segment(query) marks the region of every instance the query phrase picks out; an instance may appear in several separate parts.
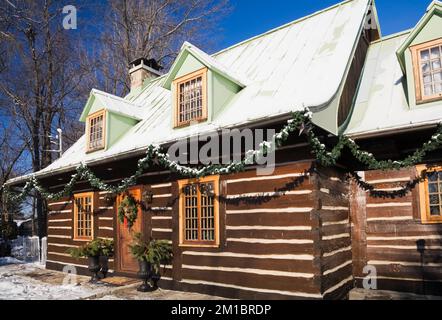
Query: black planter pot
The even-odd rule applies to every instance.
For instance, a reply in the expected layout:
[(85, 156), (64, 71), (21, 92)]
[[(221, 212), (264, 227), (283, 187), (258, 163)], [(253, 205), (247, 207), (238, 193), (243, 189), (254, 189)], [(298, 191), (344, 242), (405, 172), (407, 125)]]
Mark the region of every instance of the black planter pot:
[(106, 278), (109, 268), (108, 265), (109, 257), (107, 256), (100, 256), (99, 258), (100, 270), (101, 274), (102, 272), (103, 278)]
[(148, 280), (151, 278), (152, 272), (151, 264), (149, 262), (145, 261), (139, 261), (139, 269), (138, 276), (143, 282), (137, 289), (137, 291), (142, 292), (147, 292), (152, 291), (152, 285), (151, 287), (149, 283), (148, 285)]
[(93, 257), (88, 257), (88, 262), (89, 262), (88, 266), (88, 270), (92, 273), (92, 276), (90, 280), (91, 283), (96, 283), (99, 279), (98, 272), (100, 271), (99, 256), (91, 256)]
[(159, 281), (161, 277), (160, 275), (153, 272), (151, 276), (152, 285), (152, 289), (155, 290), (159, 289), (158, 288), (158, 281)]

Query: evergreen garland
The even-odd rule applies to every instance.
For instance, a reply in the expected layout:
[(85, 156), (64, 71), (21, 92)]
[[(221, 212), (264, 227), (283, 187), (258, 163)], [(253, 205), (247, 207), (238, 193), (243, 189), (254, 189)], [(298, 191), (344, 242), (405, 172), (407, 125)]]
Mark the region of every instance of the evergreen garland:
[[(363, 151), (351, 138), (340, 135), (338, 141), (331, 151), (327, 151), (326, 147), (315, 134), (311, 120), (313, 114), (307, 109), (292, 113), (292, 117), (282, 129), (272, 137), (271, 141), (266, 141), (261, 143), (258, 150), (251, 150), (247, 151), (243, 160), (226, 165), (213, 164), (198, 168), (187, 167), (170, 160), (170, 156), (166, 153), (162, 153), (160, 147), (152, 144), (147, 147), (146, 156), (138, 161), (136, 171), (133, 175), (122, 180), (118, 186), (108, 185), (95, 175), (83, 162), (76, 168), (76, 172), (62, 190), (57, 193), (50, 193), (42, 187), (33, 175), (19, 194), (15, 194), (4, 184), (6, 200), (13, 202), (23, 200), (34, 188), (45, 199), (53, 201), (72, 194), (75, 184), (79, 181), (87, 180), (93, 188), (102, 191), (106, 191), (113, 194), (120, 194), (128, 190), (132, 186), (136, 184), (138, 178), (153, 164), (158, 164), (164, 168), (189, 178), (198, 178), (211, 175), (224, 175), (244, 171), (246, 166), (257, 162), (260, 158), (273, 151), (284, 144), (293, 132), (297, 131), (301, 134), (305, 134), (318, 163), (326, 167), (334, 166), (341, 156), (345, 146), (349, 149), (354, 158), (371, 170), (397, 170), (413, 166), (422, 162), (425, 156), (430, 152), (440, 148), (442, 144), (442, 126), (438, 125), (436, 133), (418, 150), (412, 155), (401, 161), (378, 161), (373, 154)], [(409, 192), (423, 179), (421, 178), (408, 182), (401, 192), (382, 193), (383, 196), (395, 196)], [(374, 191), (375, 187), (362, 181), (355, 173), (351, 174), (360, 187), (376, 196), (381, 196), (378, 192)]]
[(348, 174), (349, 179), (353, 179), (357, 184), (360, 188), (370, 193), (371, 196), (375, 198), (388, 198), (393, 199), (397, 197), (404, 197), (421, 182), (425, 181), (426, 177), (426, 171), (422, 171), (422, 175), (406, 183), (404, 187), (400, 188), (399, 190), (391, 191), (384, 191), (376, 190), (374, 186), (363, 181), (359, 174), (355, 172), (351, 172)]

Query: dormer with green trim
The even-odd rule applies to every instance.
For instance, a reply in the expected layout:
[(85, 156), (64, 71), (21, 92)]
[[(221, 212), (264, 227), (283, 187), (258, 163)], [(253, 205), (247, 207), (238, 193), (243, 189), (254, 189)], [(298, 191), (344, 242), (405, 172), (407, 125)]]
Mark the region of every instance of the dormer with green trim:
[(433, 1), (428, 8), (426, 13), (409, 35), (406, 40), (397, 52), (398, 59), (406, 79), (406, 85), (410, 108), (438, 105), (442, 103), (442, 2), (438, 1)]
[(90, 153), (108, 149), (114, 144), (130, 129), (142, 120), (142, 111), (141, 107), (119, 97), (93, 89), (80, 117), (80, 122), (85, 122), (86, 134), (86, 152)]
[(174, 128), (180, 128), (188, 126), (194, 123), (205, 122), (211, 122), (223, 108), (233, 99), (235, 95), (245, 87), (245, 81), (235, 75), (213, 58), (188, 42), (184, 42), (180, 52), (163, 83), (163, 87), (171, 91), (171, 99), (173, 106), (172, 124)]

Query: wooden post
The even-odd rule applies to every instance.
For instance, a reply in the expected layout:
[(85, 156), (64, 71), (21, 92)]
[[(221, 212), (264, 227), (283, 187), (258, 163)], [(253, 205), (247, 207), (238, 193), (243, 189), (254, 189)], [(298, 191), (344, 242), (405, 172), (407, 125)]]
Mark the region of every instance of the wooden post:
[[(353, 181), (351, 181), (350, 188), (350, 216), (352, 228), (352, 241), (353, 263), (353, 275), (357, 278), (365, 277), (362, 271), (367, 261), (367, 241), (366, 230), (367, 224), (366, 215), (366, 193)], [(360, 173), (361, 177), (364, 179), (366, 174)]]

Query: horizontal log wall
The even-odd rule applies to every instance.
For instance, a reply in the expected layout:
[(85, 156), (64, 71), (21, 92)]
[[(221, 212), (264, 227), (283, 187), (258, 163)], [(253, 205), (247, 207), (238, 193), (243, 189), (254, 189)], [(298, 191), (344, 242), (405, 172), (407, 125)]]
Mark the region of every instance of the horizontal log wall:
[(339, 299), (346, 298), (348, 293), (353, 286), (351, 234), (350, 227), (349, 186), (345, 178), (345, 174), (336, 169), (326, 168), (319, 167), (315, 176), (317, 181), (316, 193), (318, 200), (318, 206), (315, 212), (318, 219), (318, 228), (319, 236), (316, 242), (316, 255), (320, 261), (321, 273), (321, 292), (325, 299)]
[[(314, 255), (314, 237), (311, 213), (314, 207), (314, 187), (310, 176), (304, 172), (310, 168), (311, 163), (300, 163), (277, 168), (272, 176), (256, 176), (256, 170), (221, 177), (220, 208), (221, 244), (219, 248), (204, 248), (176, 247), (177, 259), (180, 270), (174, 273), (174, 288), (185, 289), (234, 298), (279, 298), (300, 299), (322, 298), (318, 282), (320, 276)], [(174, 221), (178, 221), (177, 210), (174, 210)]]
[[(349, 191), (341, 173), (324, 170), (320, 179), (316, 173), (309, 172), (313, 167), (311, 161), (278, 167), (272, 176), (257, 176), (255, 170), (221, 177), (220, 215), (221, 243), (219, 248), (188, 248), (178, 246), (178, 191), (175, 182), (171, 191), (172, 225), (172, 237), (175, 257), (173, 265), (172, 278), (166, 277), (162, 285), (171, 289), (195, 291), (210, 294), (243, 299), (307, 299), (344, 298), (352, 286), (351, 257), (348, 198), (345, 193)], [(170, 225), (160, 225), (167, 230)], [(152, 215), (152, 224), (157, 223)]]
[[(442, 295), (442, 224), (426, 225), (421, 223), (419, 208), (419, 192), (417, 188), (405, 196), (392, 199), (375, 198), (353, 186), (352, 195), (352, 218), (354, 223), (353, 232), (354, 274), (360, 287), (365, 276), (363, 269), (366, 265), (375, 266), (377, 273), (377, 284), (379, 290), (407, 291), (422, 294)], [(395, 190), (408, 181), (415, 178), (417, 174), (415, 168), (398, 171), (371, 171), (365, 173), (365, 180), (375, 185), (377, 190)], [(426, 246), (423, 256), (417, 250), (417, 240), (425, 240)]]
[[(85, 241), (73, 241), (73, 224), (73, 198), (64, 198), (62, 199), (48, 203), (48, 245), (47, 268), (57, 270), (61, 270), (68, 265), (72, 265), (76, 267), (79, 274), (88, 274), (87, 269), (88, 260), (85, 258), (74, 259), (67, 252), (68, 249), (78, 247), (84, 245)], [(95, 237), (110, 239), (114, 239), (115, 206), (106, 204), (104, 200), (105, 192), (97, 192), (95, 197), (94, 232)], [(114, 258), (109, 258), (109, 273), (114, 273)]]
[[(153, 178), (159, 183), (152, 183), (152, 178), (145, 179), (144, 182), (149, 184), (144, 185), (144, 190), (152, 192), (152, 201), (143, 213), (144, 222), (145, 238), (147, 239), (151, 238), (161, 240), (167, 240), (175, 245), (177, 240), (174, 239), (174, 211), (178, 209), (175, 206), (178, 202), (177, 194), (173, 193), (175, 182), (167, 182), (169, 177), (162, 176)], [(170, 265), (162, 266), (161, 270), (162, 278), (162, 282), (173, 280), (173, 272), (180, 269), (177, 267), (173, 269), (173, 264)], [(176, 251), (174, 248), (174, 255)]]
[[(163, 270), (162, 285), (173, 289), (198, 291), (223, 296), (239, 298), (322, 298), (319, 285), (321, 276), (319, 266), (314, 255), (316, 219), (312, 219), (312, 211), (317, 200), (312, 177), (304, 172), (312, 167), (310, 162), (277, 167), (273, 176), (256, 176), (256, 170), (221, 177), (220, 199), (220, 218), (221, 244), (219, 248), (204, 248), (182, 247), (178, 245), (178, 225), (179, 197), (177, 179), (172, 179), (169, 173), (159, 176), (147, 175), (141, 179), (142, 190), (152, 191), (153, 199), (143, 214), (145, 236), (172, 241), (174, 248), (174, 262)], [(49, 229), (49, 244), (48, 267), (59, 270), (68, 263), (80, 268), (79, 273), (86, 273), (87, 259), (73, 259), (65, 252), (69, 248), (84, 244), (72, 240), (73, 208), (72, 199), (64, 199), (50, 204)], [(113, 238), (116, 208), (103, 203), (105, 193), (101, 192), (98, 196), (98, 212), (95, 216), (95, 234), (100, 237)]]
[[(140, 188), (153, 194), (152, 200), (143, 211), (143, 228), (146, 238), (164, 239), (172, 242), (174, 253), (173, 263), (162, 269), (161, 286), (172, 289), (194, 291), (209, 294), (242, 299), (335, 299), (345, 297), (352, 284), (351, 277), (351, 260), (349, 218), (348, 188), (342, 174), (335, 170), (315, 169), (313, 162), (305, 161), (277, 166), (272, 176), (259, 176), (255, 169), (240, 173), (220, 177), (220, 248), (179, 247), (179, 200), (178, 179), (169, 172), (145, 174), (139, 181)], [(71, 198), (50, 204), (49, 226), (58, 228), (49, 228), (49, 244), (48, 267), (59, 270), (68, 263), (79, 267), (79, 272), (86, 272), (87, 259), (73, 259), (65, 253), (67, 248), (84, 244), (72, 240), (73, 211)], [(116, 221), (116, 207), (105, 203), (103, 192), (98, 193), (95, 220), (95, 236), (113, 238)], [(115, 266), (111, 261), (111, 270)]]

